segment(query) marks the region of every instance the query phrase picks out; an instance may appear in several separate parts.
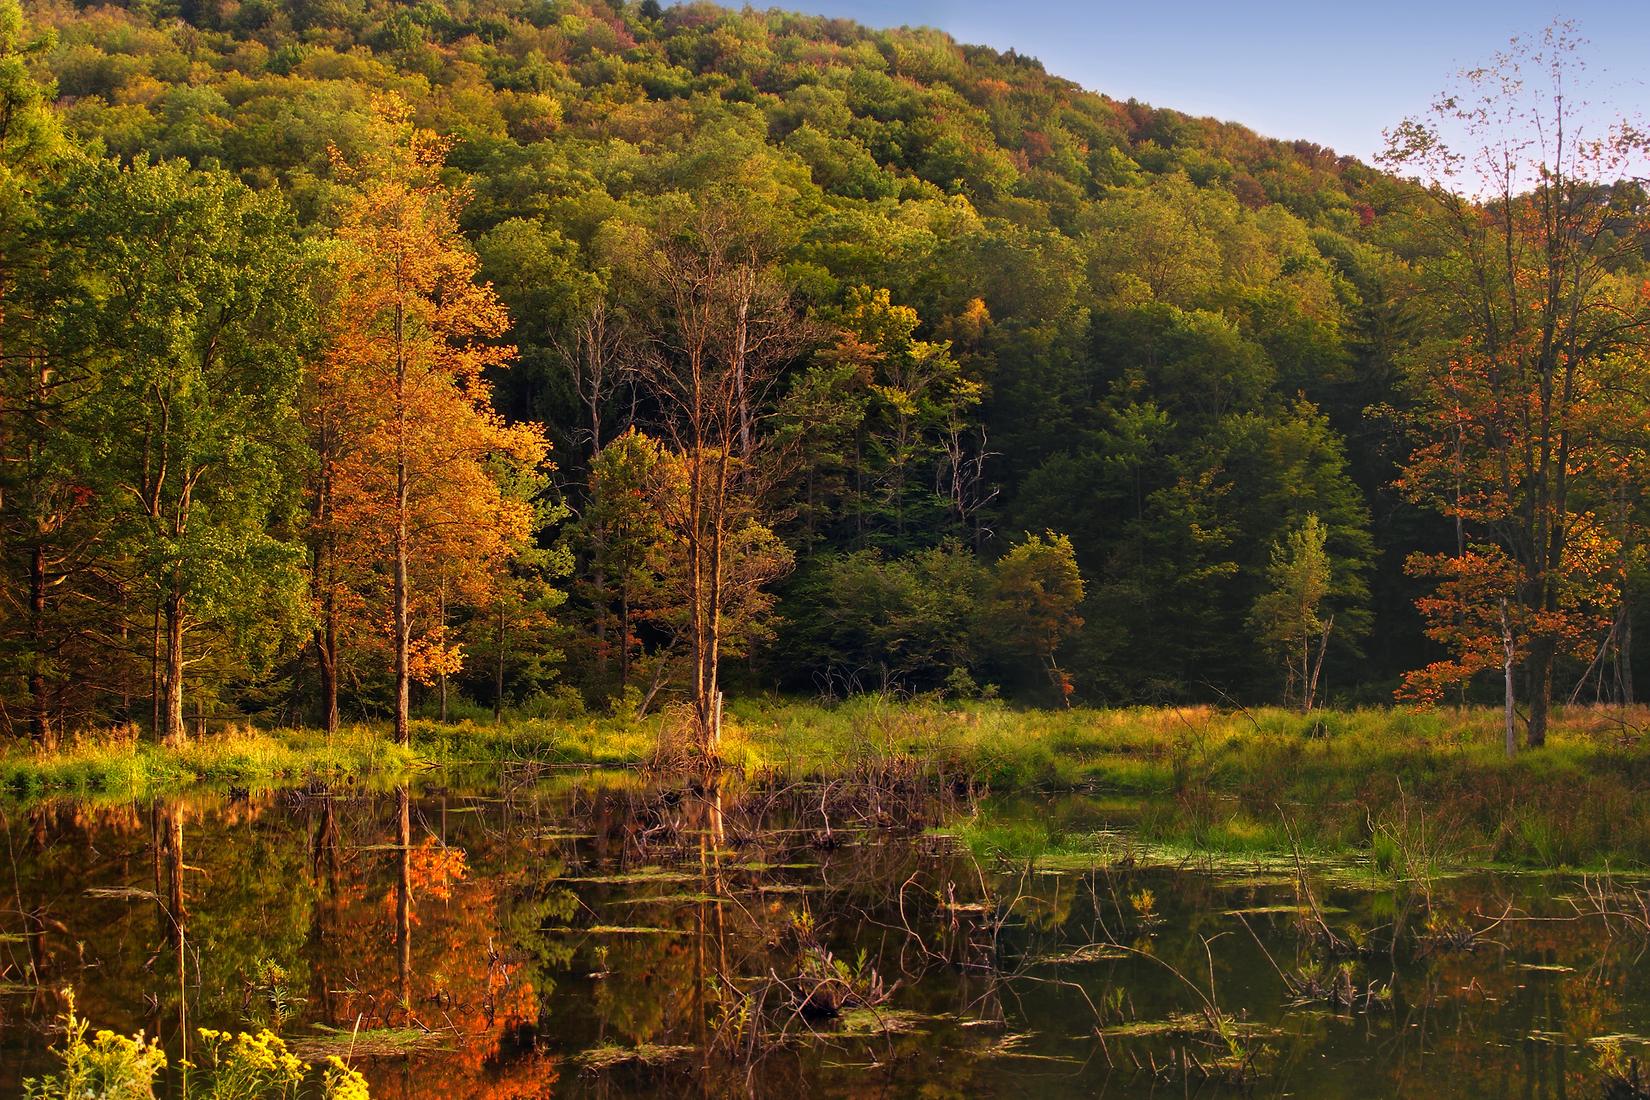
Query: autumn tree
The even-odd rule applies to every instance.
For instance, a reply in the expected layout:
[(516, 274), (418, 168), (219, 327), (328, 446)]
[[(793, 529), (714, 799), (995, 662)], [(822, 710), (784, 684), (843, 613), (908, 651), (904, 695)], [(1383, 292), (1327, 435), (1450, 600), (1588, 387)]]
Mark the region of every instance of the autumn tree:
[[(649, 269), (656, 302), (639, 378), (666, 412), (666, 425), (684, 467), (682, 499), (672, 502), (666, 518), (680, 540), (691, 702), (700, 749), (713, 754), (719, 741), (722, 698), (720, 671), (727, 599), (737, 589), (759, 586), (772, 576), (734, 576), (735, 562), (759, 560), (736, 552), (738, 545), (764, 541), (758, 516), (761, 506), (760, 427), (767, 391), (778, 371), (797, 351), (806, 331), (757, 234), (751, 233), (734, 207), (710, 205), (664, 230)], [(761, 554), (778, 569), (785, 556)]]
[(1650, 222), (1638, 184), (1650, 145), (1633, 126), (1599, 119), (1576, 96), (1580, 45), (1572, 26), (1560, 21), (1535, 42), (1516, 41), (1489, 66), (1468, 71), (1427, 117), (1406, 121), (1389, 135), (1388, 164), (1424, 177), (1431, 185), (1430, 224), (1440, 254), (1427, 273), (1428, 304), (1436, 311), (1441, 339), (1420, 357), (1412, 377), (1418, 442), (1398, 482), (1407, 495), (1457, 523), (1455, 550), (1411, 557), (1411, 571), (1441, 580), (1436, 594), (1421, 603), (1433, 637), (1449, 646), (1452, 656), (1410, 676), (1407, 687), (1424, 699), (1486, 667), (1504, 666), (1510, 692), (1514, 662), (1522, 672), (1528, 746), (1545, 743), (1556, 661), (1567, 654), (1587, 652), (1616, 600), (1611, 553), (1601, 553), (1602, 526), (1587, 506), (1586, 483), (1597, 475), (1607, 426), (1632, 413), (1619, 403), (1631, 390), (1602, 384), (1605, 362), (1643, 344), (1650, 326), (1650, 292), (1634, 271), (1650, 239)]
[[(478, 261), (459, 231), (458, 218), (465, 196), (438, 179), (450, 143), (410, 124), (404, 103), (384, 100), (379, 106), (382, 140), (372, 155), (352, 164), (339, 155), (334, 166), (355, 188), (339, 215), (328, 318), (329, 336), (309, 417), (318, 439), (326, 438), (312, 503), (323, 584), (351, 575), (367, 622), (366, 637), (388, 635), (394, 678), (392, 709), (396, 738), (407, 741), (411, 684), (416, 679), (435, 680), (460, 668), (462, 654), (447, 632), (446, 605), (455, 597), (479, 606), (500, 562), (528, 544), (533, 534), (533, 502), (507, 492), (498, 470), (538, 471), (548, 450), (536, 423), (507, 424), (493, 407), (486, 372), (507, 366), (513, 350), (497, 342), (509, 324), (504, 308), (490, 286), (477, 280)], [(341, 611), (321, 585), (323, 620)], [(337, 631), (330, 622), (323, 629), (321, 649), (336, 644)], [(336, 693), (337, 676), (322, 674), (325, 689)], [(347, 553), (351, 568), (335, 567), (332, 560)], [(336, 721), (336, 702), (326, 701), (328, 721)], [(321, 664), (337, 667), (336, 649)]]

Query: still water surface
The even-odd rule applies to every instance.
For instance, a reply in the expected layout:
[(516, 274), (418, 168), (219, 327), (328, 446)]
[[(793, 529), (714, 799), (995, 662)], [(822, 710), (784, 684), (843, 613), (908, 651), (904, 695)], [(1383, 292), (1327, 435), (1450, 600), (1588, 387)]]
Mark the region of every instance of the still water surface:
[[(980, 800), (965, 792), (873, 792), (848, 785), (709, 793), (627, 777), (563, 771), (477, 785), (368, 792), (309, 790), (248, 797), (198, 796), (145, 804), (62, 804), (5, 810), (6, 851), (0, 886), (0, 1095), (16, 1095), (21, 1077), (47, 1069), (57, 989), (72, 985), (95, 1024), (161, 1035), (175, 1056), (185, 1030), (274, 1026), (305, 1054), (348, 1053), (379, 1097), (984, 1096), (1602, 1097), (1596, 1039), (1650, 1033), (1650, 957), (1640, 936), (1576, 913), (1583, 883), (1567, 877), (1476, 874), (1402, 884), (1357, 867), (1191, 860), (1169, 865), (1130, 845), (1128, 805), (1079, 796)], [(974, 856), (949, 833), (970, 822), (1010, 831), (1025, 821), (1097, 854), (1027, 862)]]

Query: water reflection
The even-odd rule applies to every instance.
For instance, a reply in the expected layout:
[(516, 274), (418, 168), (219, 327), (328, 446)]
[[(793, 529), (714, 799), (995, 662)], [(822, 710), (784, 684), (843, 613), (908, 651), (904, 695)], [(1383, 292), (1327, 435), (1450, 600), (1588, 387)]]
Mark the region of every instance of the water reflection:
[[(187, 957), (187, 928), (188, 916), (184, 886), (184, 835), (185, 807), (172, 800), (156, 800), (150, 814), (155, 901), (160, 941), (168, 950), (172, 966), (173, 983), (170, 992), (175, 1001), (175, 1020), (180, 1062), (187, 1061), (189, 1056)], [(161, 1029), (157, 1019), (151, 1029), (158, 1033)], [(160, 998), (155, 997), (155, 1007), (159, 1010)]]
[(1479, 875), (1397, 886), (1347, 868), (1315, 868), (1303, 883), (1288, 867), (1159, 866), (1122, 846), (1102, 868), (1071, 857), (1032, 864), (977, 859), (932, 828), (966, 815), (1007, 825), (1031, 819), (1067, 835), (1126, 827), (1113, 807), (1083, 798), (973, 803), (963, 791), (655, 786), (634, 778), (555, 774), (496, 790), (296, 791), (236, 800), (203, 796), (134, 805), (59, 804), (11, 811), (5, 821), (15, 898), (0, 923), (0, 1094), (43, 1063), (56, 989), (71, 984), (98, 1025), (159, 1034), (176, 1055), (191, 1028), (273, 1026), (307, 1054), (346, 1053), (384, 1097), (896, 1095), (1180, 1095), (1221, 1078), (1223, 1058), (1237, 1057), (1251, 1094), (1338, 1098), (1408, 1095), (1557, 1098), (1601, 1096), (1593, 1039), (1650, 1030), (1650, 1000), (1639, 979), (1645, 943), (1623, 924), (1611, 935), (1567, 879)]

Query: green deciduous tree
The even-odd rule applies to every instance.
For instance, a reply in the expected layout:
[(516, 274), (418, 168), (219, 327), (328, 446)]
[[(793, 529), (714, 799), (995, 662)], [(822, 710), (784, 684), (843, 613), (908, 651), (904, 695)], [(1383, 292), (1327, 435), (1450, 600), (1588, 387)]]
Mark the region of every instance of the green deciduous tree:
[(225, 658), (228, 668), (271, 658), (305, 616), (293, 513), (302, 457), (295, 402), (302, 353), (313, 337), (313, 320), (303, 282), (306, 257), (285, 204), (276, 195), (254, 193), (227, 174), (193, 171), (179, 161), (156, 166), (140, 161), (126, 168), (109, 161), (87, 164), (72, 173), (54, 200), (61, 204), (62, 231), (79, 246), (66, 262), (69, 287), (65, 326), (74, 339), (67, 352), (93, 371), (75, 430), (88, 442), (85, 477), (109, 513), (119, 564), (132, 598), (152, 611), (153, 715), (156, 732), (171, 743), (184, 737), (185, 680), (191, 666)]
[(1075, 687), (1069, 675), (1057, 664), (1057, 649), (1084, 624), (1078, 610), (1085, 599), (1085, 587), (1069, 537), (1049, 532), (1042, 535), (1029, 535), (994, 564), (984, 610), (986, 636), (997, 651), (1014, 660), (1036, 662), (1046, 674), (1059, 699), (1068, 707)]
[(1334, 620), (1322, 615), (1332, 582), (1331, 562), (1326, 547), (1327, 531), (1315, 514), (1309, 514), (1301, 525), (1274, 544), (1266, 575), (1268, 588), (1256, 601), (1249, 617), (1259, 643), (1278, 658), (1284, 669), (1284, 702), (1309, 712), (1315, 702), (1319, 676)]
[(86, 522), (89, 503), (72, 473), (77, 440), (66, 429), (66, 411), (79, 399), (78, 376), (57, 360), (50, 335), (55, 304), (50, 286), (51, 254), (47, 224), (51, 214), (40, 197), (68, 154), (50, 103), (53, 88), (34, 77), (30, 64), (45, 41), (30, 39), (16, 0), (0, 0), (0, 545), (7, 551), (0, 561), (0, 682), (17, 689), (0, 688), (0, 722), (11, 726), (11, 712), (2, 702), (10, 694), (26, 700), (26, 727), (33, 741), (42, 745), (54, 742), (66, 702), (61, 695), (69, 681), (62, 659), (73, 657), (64, 606), (83, 573), (95, 528)]
[(618, 691), (621, 699), (631, 683), (631, 661), (636, 648), (634, 613), (651, 606), (658, 597), (661, 564), (673, 553), (674, 537), (661, 508), (662, 500), (682, 491), (672, 480), (681, 471), (657, 441), (633, 429), (610, 441), (597, 454), (590, 470), (590, 498), (578, 526), (578, 538), (591, 554), (593, 575), (599, 579), (592, 594), (595, 616), (612, 620), (612, 629), (598, 628), (598, 638), (609, 638), (618, 658)]

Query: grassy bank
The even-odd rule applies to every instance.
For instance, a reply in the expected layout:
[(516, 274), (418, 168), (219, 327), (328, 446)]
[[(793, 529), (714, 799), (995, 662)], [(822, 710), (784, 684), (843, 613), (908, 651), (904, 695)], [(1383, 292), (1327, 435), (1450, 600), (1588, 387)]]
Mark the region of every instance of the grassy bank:
[[(1379, 709), (1301, 715), (1277, 709), (1227, 712), (1204, 708), (1153, 708), (1017, 713), (1003, 709), (896, 706), (864, 700), (832, 710), (800, 705), (743, 708), (729, 754), (788, 776), (844, 774), (897, 760), (942, 781), (968, 776), (998, 792), (1074, 789), (1131, 796), (1126, 820), (1131, 838), (1164, 849), (1235, 857), (1277, 854), (1299, 847), (1318, 854), (1364, 854), (1382, 870), (1419, 872), (1444, 865), (1650, 868), (1650, 721), (1650, 708), (1611, 710), (1572, 709), (1560, 715), (1544, 749), (1504, 758), (1499, 712), (1491, 709), (1414, 711)], [(1082, 857), (1087, 826), (1046, 817), (1020, 824), (1003, 850), (1012, 855), (1048, 851)], [(988, 823), (976, 846), (989, 850), (997, 843), (997, 823)]]
[[(1603, 865), (1650, 867), (1650, 749), (1638, 731), (1650, 726), (1650, 709), (1562, 713), (1545, 749), (1507, 761), (1500, 747), (1499, 714), (1492, 710), (1368, 710), (1300, 715), (1275, 709), (1229, 712), (1200, 707), (1020, 712), (998, 705), (961, 705), (866, 698), (835, 706), (749, 699), (731, 707), (722, 754), (739, 773), (768, 783), (823, 778), (968, 784), (997, 791), (1078, 790), (1129, 795), (1139, 806), (1131, 826), (1141, 838), (1223, 853), (1276, 852), (1297, 844), (1320, 851), (1363, 851), (1380, 861), (1427, 860), (1550, 866)], [(358, 727), (330, 736), (306, 730), (231, 730), (171, 751), (133, 739), (85, 739), (53, 754), (16, 747), (0, 757), (0, 790), (22, 799), (52, 794), (143, 797), (205, 784), (267, 788), (311, 781), (392, 783), (431, 768), (470, 769), (483, 776), (509, 762), (639, 765), (681, 740), (670, 717), (637, 721), (584, 717), (487, 725), (418, 723), (411, 748), (396, 747), (381, 729)]]
[(237, 728), (215, 733), (172, 750), (128, 734), (80, 736), (54, 752), (14, 746), (0, 756), (0, 794), (20, 801), (55, 795), (108, 798), (148, 798), (202, 786), (266, 788), (301, 784), (315, 779), (349, 781), (406, 774), (425, 763), (416, 751), (398, 746), (380, 730), (362, 727), (344, 730), (331, 736), (312, 730)]

